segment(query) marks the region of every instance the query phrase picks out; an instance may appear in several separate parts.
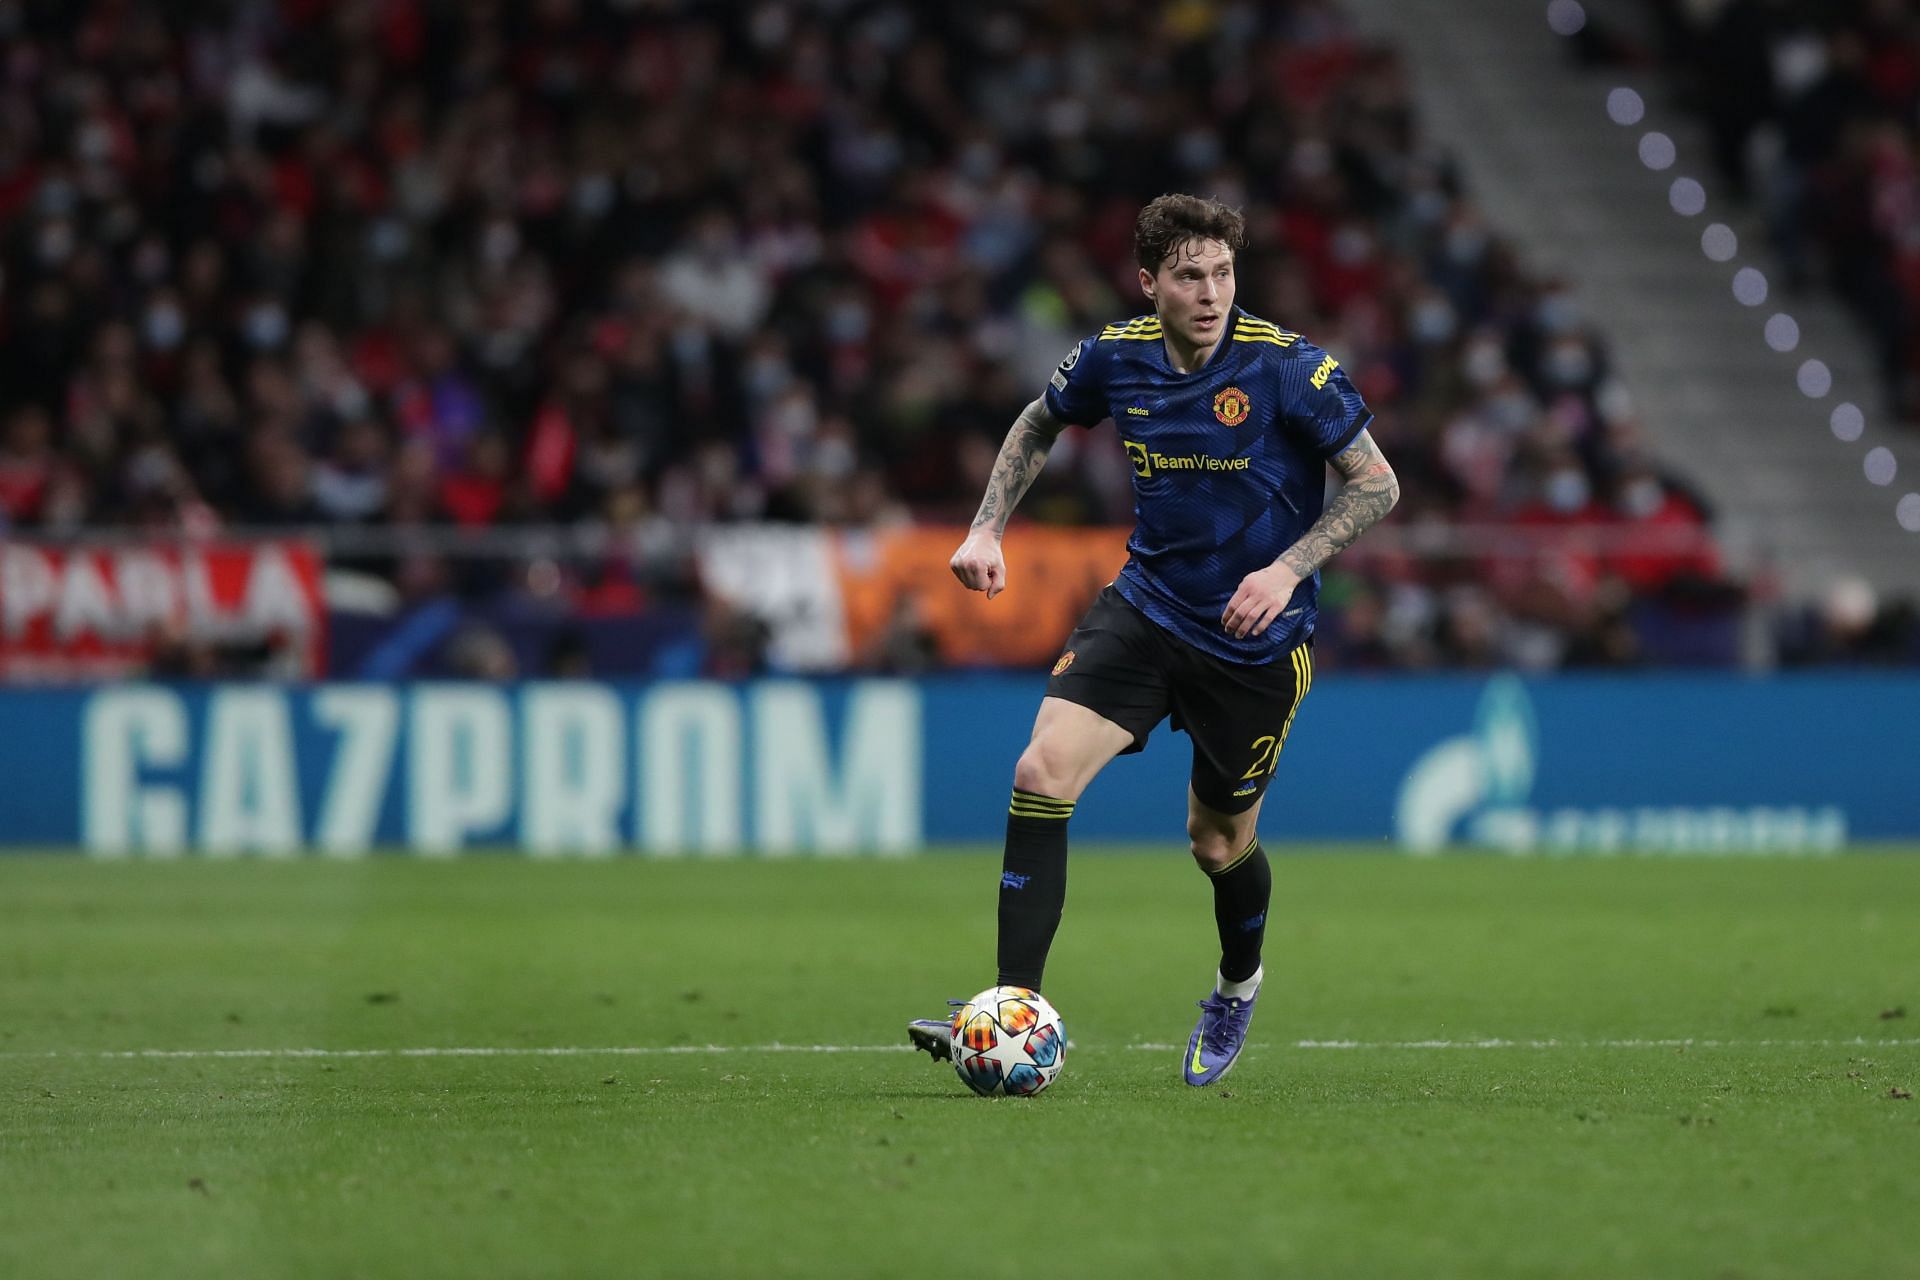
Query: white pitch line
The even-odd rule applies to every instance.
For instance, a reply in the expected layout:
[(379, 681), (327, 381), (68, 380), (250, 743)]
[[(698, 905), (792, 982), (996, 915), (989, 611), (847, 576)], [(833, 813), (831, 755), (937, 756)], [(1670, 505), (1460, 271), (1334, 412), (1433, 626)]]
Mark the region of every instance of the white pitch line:
[[(229, 1049), (152, 1049), (109, 1051), (0, 1052), (0, 1058), (53, 1060), (216, 1059), (367, 1059), (487, 1057), (626, 1057), (785, 1053), (828, 1054), (911, 1052), (909, 1044), (859, 1045), (770, 1043), (747, 1045), (591, 1046), (442, 1046), (371, 1049), (279, 1048)], [(1874, 1039), (1858, 1037), (1835, 1039), (1624, 1038), (1620, 1039), (1437, 1039), (1401, 1041), (1299, 1040), (1278, 1047), (1299, 1050), (1382, 1051), (1457, 1050), (1845, 1048), (1890, 1049), (1920, 1047), (1920, 1038)], [(1120, 1046), (1129, 1051), (1160, 1052), (1184, 1051), (1184, 1043), (1136, 1043)], [(1257, 1044), (1249, 1048), (1272, 1049), (1274, 1044)]]
[(153, 1049), (110, 1051), (79, 1051), (17, 1052), (0, 1054), (7, 1058), (98, 1059), (365, 1059), (479, 1057), (667, 1056), (745, 1053), (871, 1053), (912, 1051), (910, 1044), (860, 1045), (790, 1044), (777, 1042), (753, 1045), (587, 1046), (440, 1046), (379, 1049), (271, 1048), (243, 1049)]
[[(1831, 1048), (1846, 1047), (1891, 1048), (1920, 1046), (1920, 1039), (1870, 1039), (1858, 1037), (1838, 1039), (1758, 1039), (1752, 1040), (1705, 1038), (1538, 1039), (1507, 1039), (1495, 1038), (1459, 1040), (1439, 1039), (1403, 1041), (1299, 1040), (1282, 1047), (1301, 1050), (1396, 1051), (1400, 1050), (1593, 1049), (1732, 1048)], [(1184, 1050), (1185, 1044), (1136, 1044), (1128, 1048), (1160, 1050)], [(1250, 1045), (1252, 1049), (1272, 1046)]]

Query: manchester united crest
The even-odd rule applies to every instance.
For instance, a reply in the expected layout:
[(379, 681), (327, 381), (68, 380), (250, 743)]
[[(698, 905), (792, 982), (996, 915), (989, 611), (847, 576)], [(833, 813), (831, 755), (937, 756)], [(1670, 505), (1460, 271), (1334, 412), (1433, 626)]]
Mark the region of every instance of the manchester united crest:
[(1238, 387), (1228, 387), (1218, 393), (1213, 402), (1213, 412), (1217, 420), (1224, 425), (1234, 427), (1241, 425), (1248, 417), (1251, 407), (1250, 397)]
[(1054, 666), (1051, 673), (1054, 676), (1058, 676), (1065, 672), (1074, 662), (1076, 655), (1074, 651), (1068, 650), (1063, 653)]

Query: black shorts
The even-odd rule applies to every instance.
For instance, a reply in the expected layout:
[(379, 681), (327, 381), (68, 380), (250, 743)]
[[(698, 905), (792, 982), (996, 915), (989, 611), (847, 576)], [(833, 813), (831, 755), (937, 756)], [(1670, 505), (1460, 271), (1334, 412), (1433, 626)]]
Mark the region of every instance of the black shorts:
[(1142, 750), (1153, 728), (1170, 715), (1174, 730), (1187, 732), (1193, 743), (1191, 785), (1200, 802), (1219, 812), (1240, 814), (1258, 802), (1269, 785), (1299, 704), (1312, 682), (1311, 638), (1266, 665), (1246, 665), (1215, 657), (1179, 640), (1142, 614), (1110, 585), (1101, 592), (1071, 636), (1049, 682), (1046, 694), (1082, 705), (1131, 732), (1134, 740), (1121, 754)]

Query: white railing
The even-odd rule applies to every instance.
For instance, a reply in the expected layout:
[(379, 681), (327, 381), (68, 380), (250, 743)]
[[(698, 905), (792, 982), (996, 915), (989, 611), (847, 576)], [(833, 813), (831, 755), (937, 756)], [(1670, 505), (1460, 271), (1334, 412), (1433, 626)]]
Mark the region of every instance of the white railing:
[[(598, 523), (503, 525), (474, 528), (443, 524), (404, 525), (228, 526), (211, 535), (222, 541), (297, 540), (313, 543), (333, 560), (415, 555), (478, 560), (589, 557), (616, 551), (663, 563), (692, 554), (708, 529), (728, 526), (687, 525), (656, 521), (618, 531)], [(1343, 555), (1350, 561), (1391, 555), (1423, 560), (1466, 558), (1505, 561), (1632, 555), (1682, 556), (1717, 555), (1737, 573), (1762, 566), (1771, 556), (1758, 544), (1696, 527), (1618, 524), (1529, 526), (1507, 523), (1443, 524), (1387, 524), (1371, 530)], [(0, 541), (61, 546), (161, 545), (199, 541), (195, 535), (110, 528), (54, 532), (31, 530), (12, 535), (0, 530)], [(1129, 530), (1114, 525), (1115, 548), (1124, 543)], [(963, 526), (953, 525), (956, 547), (966, 532)], [(1019, 539), (1019, 523), (1009, 533), (1010, 542)]]

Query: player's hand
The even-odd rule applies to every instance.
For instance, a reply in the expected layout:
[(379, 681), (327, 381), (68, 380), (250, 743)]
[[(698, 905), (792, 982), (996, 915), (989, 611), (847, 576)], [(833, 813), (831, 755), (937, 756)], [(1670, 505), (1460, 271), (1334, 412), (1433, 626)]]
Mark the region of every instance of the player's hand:
[(1224, 629), (1235, 638), (1261, 635), (1286, 607), (1301, 579), (1287, 566), (1277, 563), (1247, 575), (1241, 582), (1223, 614), (1222, 621)]
[(958, 580), (970, 590), (984, 591), (990, 600), (1006, 588), (1006, 568), (999, 539), (983, 530), (971, 534), (950, 559), (950, 568)]

